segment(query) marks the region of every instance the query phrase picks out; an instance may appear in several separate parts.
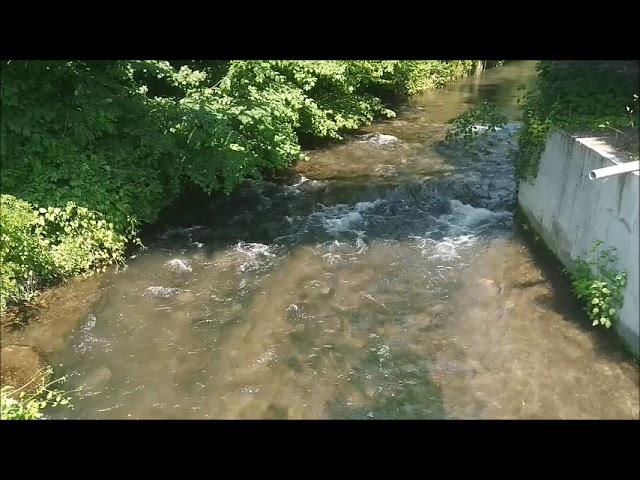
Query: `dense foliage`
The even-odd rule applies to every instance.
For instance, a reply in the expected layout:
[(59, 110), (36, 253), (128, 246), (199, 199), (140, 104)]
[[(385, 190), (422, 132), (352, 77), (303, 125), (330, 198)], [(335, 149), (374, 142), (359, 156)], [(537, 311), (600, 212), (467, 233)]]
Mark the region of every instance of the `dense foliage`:
[(107, 223), (102, 214), (78, 206), (73, 202), (69, 202), (63, 207), (36, 208), (28, 203), (13, 196), (2, 194), (1, 201), (2, 222), (0, 224), (0, 260), (2, 267), (0, 289), (0, 294), (4, 308), (5, 299), (29, 299), (35, 292), (37, 287), (69, 276), (106, 268), (107, 265), (121, 261), (127, 241), (126, 235), (117, 233), (112, 223)]
[(638, 61), (542, 61), (536, 66), (539, 74), (535, 87), (524, 95), (521, 101), (524, 125), (520, 134), (519, 147), (516, 157), (519, 179), (531, 179), (536, 177), (538, 163), (543, 151), (548, 133), (553, 129), (561, 129), (571, 132), (581, 131), (606, 133), (613, 129), (617, 130), (638, 125)]
[(587, 258), (578, 260), (571, 271), (572, 286), (577, 297), (584, 301), (588, 317), (594, 326), (600, 325), (609, 328), (618, 318), (618, 313), (623, 305), (623, 295), (622, 290), (626, 284), (627, 273), (618, 271), (615, 266), (617, 259), (614, 248), (603, 248), (603, 242), (596, 240)]
[(135, 239), (139, 224), (154, 221), (162, 208), (172, 202), (185, 186), (193, 183), (207, 192), (233, 190), (242, 180), (287, 166), (301, 158), (301, 143), (315, 139), (340, 139), (343, 132), (363, 126), (378, 117), (395, 115), (387, 106), (389, 99), (436, 87), (475, 70), (476, 61), (13, 61), (2, 63), (0, 135), (2, 167), (1, 187), (2, 195), (0, 259), (3, 265), (0, 309), (8, 302), (26, 298), (33, 288), (48, 281), (100, 268), (121, 260), (127, 243)]

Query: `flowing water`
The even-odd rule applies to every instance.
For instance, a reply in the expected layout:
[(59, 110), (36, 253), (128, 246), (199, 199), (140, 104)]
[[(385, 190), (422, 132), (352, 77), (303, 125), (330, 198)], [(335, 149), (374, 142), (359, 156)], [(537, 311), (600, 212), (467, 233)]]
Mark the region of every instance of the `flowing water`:
[[(48, 313), (34, 325), (14, 335), (44, 348), (59, 372), (69, 374), (67, 388), (84, 387), (74, 401), (76, 409), (51, 411), (52, 418), (289, 418), (293, 419), (348, 418), (639, 418), (638, 367), (602, 343), (570, 303), (568, 291), (556, 288), (514, 225), (516, 185), (511, 153), (516, 146), (518, 85), (534, 79), (533, 63), (518, 62), (413, 98), (397, 110), (397, 118), (373, 125), (342, 143), (317, 150), (286, 179), (248, 183), (227, 199), (221, 196), (195, 206), (128, 260), (125, 268), (67, 288)], [(449, 120), (486, 99), (499, 105), (513, 121), (478, 143), (471, 154), (440, 146)], [(57, 337), (51, 324), (66, 323), (71, 333)]]

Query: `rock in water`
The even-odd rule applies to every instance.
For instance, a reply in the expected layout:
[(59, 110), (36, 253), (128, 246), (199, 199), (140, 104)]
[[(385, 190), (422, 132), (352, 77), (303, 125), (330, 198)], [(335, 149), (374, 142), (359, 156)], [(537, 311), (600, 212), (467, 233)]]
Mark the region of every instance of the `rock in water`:
[(90, 373), (85, 381), (83, 387), (89, 391), (97, 392), (101, 390), (109, 381), (111, 379), (112, 373), (110, 369), (106, 367), (101, 367)]
[(188, 291), (185, 292), (181, 293), (176, 299), (179, 303), (184, 304), (190, 303), (194, 301), (196, 296), (192, 293)]
[(397, 137), (391, 135), (379, 134), (377, 138), (376, 143), (383, 145), (386, 144), (393, 143), (398, 141)]
[(167, 298), (176, 294), (180, 292), (179, 288), (167, 287), (155, 286), (151, 286), (144, 291), (144, 295), (151, 298)]
[(386, 145), (394, 143), (400, 140), (396, 137), (391, 135), (382, 134), (377, 132), (377, 133), (366, 135), (362, 141), (370, 143), (377, 145)]
[(215, 239), (215, 232), (211, 229), (208, 229), (208, 228), (193, 234), (193, 240), (196, 242), (200, 243), (204, 243), (209, 242)]
[(185, 260), (175, 258), (165, 263), (173, 270), (180, 273), (184, 273), (191, 272), (192, 268), (190, 262)]
[(28, 383), (30, 385), (23, 390), (28, 394), (36, 391), (42, 382), (46, 380), (45, 370), (47, 365), (43, 355), (33, 346), (21, 345), (7, 345), (0, 350), (0, 386), (10, 386), (19, 388)]

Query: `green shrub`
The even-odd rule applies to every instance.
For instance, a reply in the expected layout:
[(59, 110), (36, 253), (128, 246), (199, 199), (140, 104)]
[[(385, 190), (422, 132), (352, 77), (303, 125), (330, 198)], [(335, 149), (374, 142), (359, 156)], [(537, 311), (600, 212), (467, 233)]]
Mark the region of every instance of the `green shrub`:
[(35, 234), (41, 238), (42, 245), (48, 250), (57, 274), (64, 277), (75, 275), (92, 270), (103, 269), (107, 266), (121, 261), (124, 255), (127, 237), (114, 231), (114, 225), (106, 221), (101, 214), (87, 210), (70, 202), (64, 207), (51, 207), (38, 209), (39, 214), (36, 223)]
[(519, 135), (519, 149), (516, 155), (517, 172), (520, 179), (531, 179), (536, 177), (538, 165), (549, 132), (554, 129), (562, 129), (569, 132), (586, 131), (603, 133), (610, 128), (618, 129), (637, 125), (638, 110), (631, 107), (637, 102), (638, 84), (638, 61), (543, 61), (538, 63), (537, 68), (539, 74), (536, 85), (521, 98), (523, 125)]
[(596, 240), (586, 259), (578, 259), (570, 273), (573, 288), (577, 297), (585, 302), (585, 309), (593, 326), (601, 325), (610, 328), (618, 319), (618, 313), (623, 305), (623, 295), (622, 290), (626, 284), (627, 272), (620, 272), (615, 269), (617, 258), (614, 247), (601, 249), (603, 242)]
[(143, 94), (135, 80), (135, 72), (139, 65), (134, 62), (74, 61), (13, 61), (3, 67), (1, 88), (2, 112), (0, 127), (2, 138), (2, 192), (12, 194), (34, 204), (62, 207), (70, 201), (94, 211), (99, 211), (120, 230), (125, 231), (131, 217), (141, 221), (153, 221), (166, 198), (171, 199), (178, 190), (179, 177), (171, 168), (174, 153), (173, 144), (162, 129), (164, 113), (153, 110), (153, 102)]
[(55, 275), (54, 261), (44, 248), (40, 238), (35, 232), (35, 226), (38, 219), (38, 215), (29, 204), (10, 195), (2, 194), (0, 200), (0, 310), (4, 310), (7, 302), (29, 298), (33, 292), (36, 285), (48, 280)]
[(8, 302), (30, 299), (37, 288), (55, 280), (95, 270), (103, 269), (108, 265), (121, 261), (124, 255), (128, 237), (115, 231), (113, 224), (107, 223), (101, 214), (76, 205), (71, 201), (64, 207), (35, 208), (28, 203), (13, 196), (2, 194), (1, 199), (0, 222), (0, 258), (1, 264), (0, 309), (4, 310)]

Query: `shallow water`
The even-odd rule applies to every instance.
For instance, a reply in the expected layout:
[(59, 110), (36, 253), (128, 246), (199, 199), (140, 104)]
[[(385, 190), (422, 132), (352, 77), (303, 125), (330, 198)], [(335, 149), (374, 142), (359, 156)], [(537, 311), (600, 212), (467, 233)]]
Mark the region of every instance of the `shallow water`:
[[(515, 179), (511, 157), (517, 131), (516, 86), (534, 78), (532, 62), (518, 62), (416, 97), (398, 109), (397, 118), (371, 126), (341, 144), (309, 153), (310, 161), (299, 164), (291, 178), (277, 182), (249, 182), (229, 198), (217, 197), (184, 216), (198, 218), (198, 224), (168, 228), (128, 261), (125, 268), (92, 281), (74, 320), (65, 320), (69, 333), (38, 334), (38, 325), (51, 325), (56, 316), (73, 318), (69, 307), (81, 302), (70, 293), (55, 301), (68, 305), (57, 314), (55, 305), (42, 319), (11, 337), (43, 344), (60, 373), (69, 375), (67, 388), (84, 387), (74, 402), (76, 409), (51, 411), (50, 417), (83, 418), (639, 418), (638, 368), (618, 353), (602, 346), (598, 336), (580, 321), (580, 313), (565, 300), (569, 292), (556, 288), (514, 227)], [(514, 121), (478, 144), (472, 154), (441, 148), (447, 121), (486, 99), (499, 105)]]

